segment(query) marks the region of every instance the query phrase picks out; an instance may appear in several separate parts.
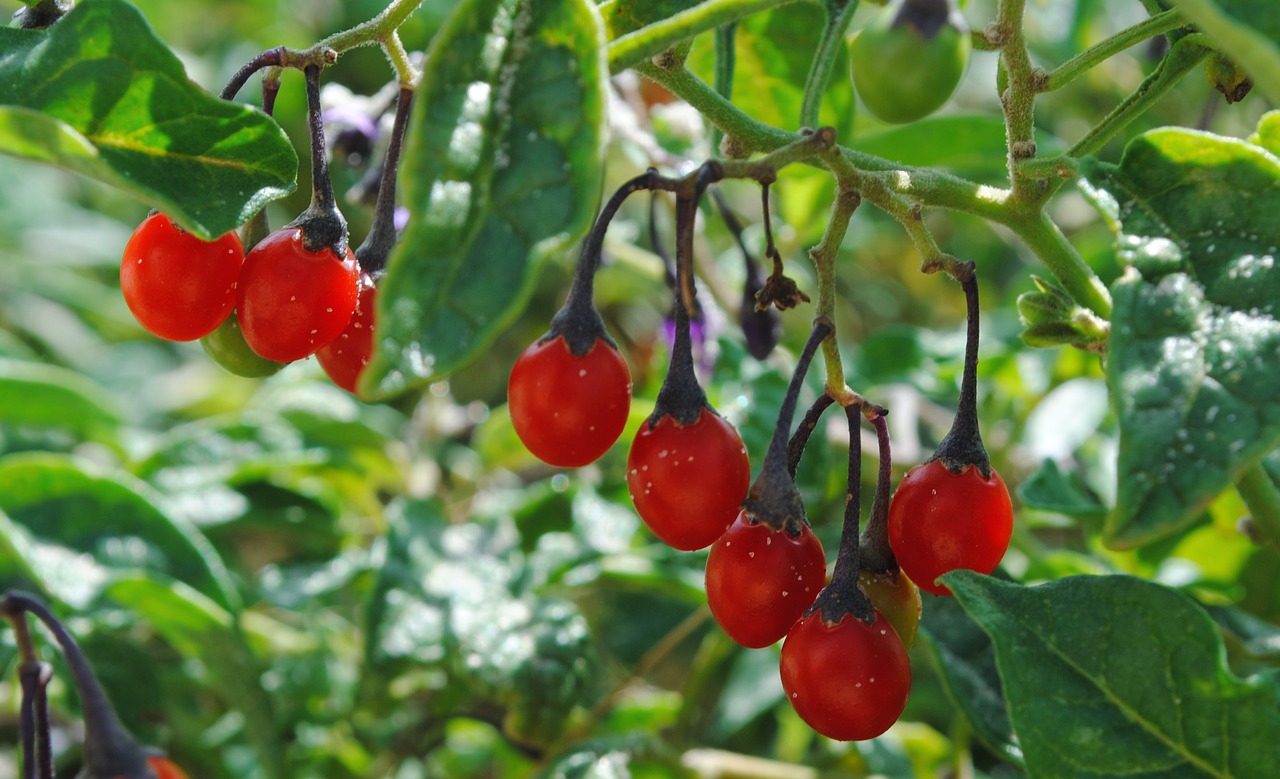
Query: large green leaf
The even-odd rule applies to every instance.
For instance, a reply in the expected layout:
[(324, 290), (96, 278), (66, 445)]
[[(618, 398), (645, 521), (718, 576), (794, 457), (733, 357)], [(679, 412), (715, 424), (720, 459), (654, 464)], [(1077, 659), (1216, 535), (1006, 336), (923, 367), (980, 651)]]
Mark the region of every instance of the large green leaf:
[(1280, 158), (1247, 142), (1184, 129), (1161, 129), (1133, 140), (1118, 167), (1097, 163), (1089, 166), (1090, 194), (1119, 234), (1119, 255), (1128, 268), (1113, 286), (1114, 309), (1107, 371), (1120, 426), (1117, 504), (1104, 529), (1108, 543), (1118, 547), (1136, 546), (1169, 535), (1189, 524), (1248, 467), (1280, 443), (1280, 320), (1280, 270), (1276, 266), (1280, 236)]
[(1236, 61), (1249, 73), (1255, 84), (1272, 102), (1280, 102), (1280, 18), (1274, 0), (1170, 0), (1171, 4), (1180, 10), (1205, 33), (1216, 46)]
[(958, 601), (992, 639), (1010, 719), (1024, 754), (1029, 775), (1046, 779), (1100, 777), (1231, 777), (1260, 779), (1280, 775), (1280, 749), (1274, 735), (1280, 732), (1280, 685), (1273, 673), (1241, 680), (1227, 669), (1221, 635), (1205, 610), (1181, 592), (1128, 576), (1073, 576), (1035, 587), (1025, 587), (959, 570), (943, 577)]
[(115, 433), (120, 424), (119, 412), (109, 394), (80, 373), (48, 365), (0, 359), (0, 423), (33, 428), (58, 428), (92, 440), (115, 443)]
[(273, 120), (254, 108), (217, 99), (189, 80), (179, 60), (154, 33), (136, 8), (123, 0), (82, 0), (68, 15), (43, 31), (0, 28), (0, 152), (63, 167), (112, 184), (165, 212), (202, 237), (211, 238), (238, 226), (267, 202), (293, 191), (298, 159), (288, 139)]
[(226, 572), (208, 541), (192, 528), (165, 514), (145, 493), (146, 487), (123, 475), (101, 475), (74, 458), (44, 454), (19, 454), (0, 459), (0, 508), (35, 538), (90, 557), (100, 566), (118, 572), (153, 571), (187, 583), (226, 608), (234, 604), (237, 596)]
[(381, 397), (450, 373), (480, 354), (521, 311), (532, 292), (536, 274), (550, 256), (564, 251), (590, 226), (600, 194), (607, 70), (603, 53), (603, 28), (594, 5), (586, 0), (547, 3), (530, 0), (471, 0), (462, 4), (434, 40), (412, 115), (402, 172), (411, 219), (380, 286), (376, 354), (360, 379), (363, 392)]

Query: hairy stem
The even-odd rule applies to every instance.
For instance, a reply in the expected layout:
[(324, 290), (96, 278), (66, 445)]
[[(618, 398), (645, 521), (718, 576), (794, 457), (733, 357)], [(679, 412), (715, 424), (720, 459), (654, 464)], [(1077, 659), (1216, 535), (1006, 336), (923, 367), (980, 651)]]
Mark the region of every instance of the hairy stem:
[(819, 123), (820, 106), (833, 70), (837, 56), (843, 47), (845, 34), (859, 4), (858, 0), (847, 0), (843, 3), (831, 2), (827, 3), (828, 17), (805, 82), (799, 120), (799, 127), (816, 127)]
[(608, 52), (610, 70), (614, 73), (633, 67), (679, 43), (690, 39), (699, 33), (709, 31), (759, 12), (791, 3), (796, 0), (707, 0), (699, 4), (662, 20), (620, 36), (610, 42)]
[(1236, 484), (1237, 491), (1250, 511), (1250, 515), (1246, 529), (1256, 543), (1267, 546), (1275, 550), (1280, 550), (1280, 490), (1260, 464), (1247, 468)]
[(1181, 13), (1175, 9), (1159, 13), (1117, 33), (1079, 53), (1050, 72), (1040, 83), (1041, 90), (1046, 92), (1058, 89), (1070, 83), (1103, 61), (1143, 41), (1181, 27), (1187, 23)]

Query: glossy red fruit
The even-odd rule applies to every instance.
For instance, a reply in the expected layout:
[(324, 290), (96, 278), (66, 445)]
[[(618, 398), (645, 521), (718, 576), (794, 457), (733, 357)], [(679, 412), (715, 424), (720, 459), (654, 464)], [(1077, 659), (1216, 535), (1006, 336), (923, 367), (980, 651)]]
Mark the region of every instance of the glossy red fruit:
[(120, 283), (125, 301), (138, 322), (149, 331), (162, 338), (177, 341), (195, 340), (209, 334), (224, 321), (234, 307), (237, 283), (245, 257), (240, 238), (232, 231), (213, 241), (204, 241), (178, 227), (165, 215), (154, 212), (139, 225), (125, 247), (120, 268)]
[(369, 274), (361, 273), (359, 279), (359, 290), (356, 308), (349, 323), (339, 336), (316, 353), (317, 359), (326, 373), (336, 385), (354, 394), (359, 377), (372, 354), (374, 341), (375, 326), (376, 286)]
[(745, 445), (734, 427), (713, 411), (704, 407), (692, 424), (682, 425), (669, 415), (664, 415), (655, 426), (643, 424), (633, 441), (628, 457), (627, 480), (629, 491), (638, 514), (656, 536), (675, 549), (689, 551), (705, 548), (722, 535), (737, 515), (750, 483), (750, 465)]
[(994, 570), (1005, 554), (1012, 534), (1013, 514), (1008, 490), (997, 472), (993, 468), (989, 480), (972, 464), (959, 474), (952, 474), (939, 459), (912, 468), (905, 476), (892, 499), (888, 522), (890, 544), (902, 570), (922, 589), (938, 595), (951, 595), (949, 588), (935, 582), (936, 578), (952, 570), (965, 569), (987, 574)]
[(830, 738), (843, 741), (867, 740), (883, 734), (897, 721), (905, 707), (911, 685), (911, 673), (907, 654), (897, 634), (884, 616), (877, 611), (870, 626), (847, 613), (835, 626), (827, 624), (819, 610), (795, 623), (783, 644), (780, 663), (781, 680), (787, 699), (803, 720), (816, 731)]
[(358, 297), (358, 265), (350, 248), (342, 258), (326, 247), (312, 253), (304, 246), (301, 227), (286, 227), (271, 234), (252, 249), (246, 258), (237, 288), (236, 306), (245, 340), (257, 355), (279, 362), (286, 363), (307, 357), (335, 339), (350, 322)]
[(775, 531), (765, 524), (749, 521), (743, 511), (711, 547), (706, 568), (706, 587), (708, 603), (717, 622), (734, 641), (749, 648), (762, 648), (781, 640), (816, 598), (826, 582), (826, 561), (822, 545), (806, 524), (796, 538), (785, 531)]
[(148, 765), (155, 775), (155, 779), (189, 779), (187, 774), (180, 768), (168, 759), (156, 756), (146, 758)]
[(616, 348), (600, 338), (582, 357), (575, 356), (561, 336), (531, 344), (517, 360), (512, 370), (508, 387), (509, 412), (517, 434), (528, 449), (543, 462), (560, 467), (581, 467), (597, 460), (617, 441), (626, 423), (630, 407), (631, 381), (627, 364)]

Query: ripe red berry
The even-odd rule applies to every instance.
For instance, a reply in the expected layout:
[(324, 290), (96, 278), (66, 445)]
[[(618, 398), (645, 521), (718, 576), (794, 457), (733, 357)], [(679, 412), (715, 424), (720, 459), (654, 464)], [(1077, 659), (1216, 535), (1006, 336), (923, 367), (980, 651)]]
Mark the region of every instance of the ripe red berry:
[(628, 455), (627, 481), (630, 494), (639, 515), (657, 537), (675, 549), (690, 551), (704, 548), (721, 536), (737, 515), (750, 483), (750, 464), (744, 443), (734, 427), (713, 411), (703, 407), (694, 423), (683, 425), (667, 414), (651, 427), (647, 422), (638, 431)]
[(528, 449), (543, 462), (560, 467), (581, 467), (597, 460), (616, 442), (626, 424), (631, 400), (631, 378), (626, 362), (616, 348), (599, 337), (581, 358), (574, 355), (561, 335), (530, 345), (517, 360), (512, 370), (508, 387), (509, 412), (517, 434)]
[(188, 775), (184, 771), (169, 760), (165, 758), (156, 756), (147, 757), (147, 762), (149, 767), (155, 775), (155, 779), (188, 779)]
[(361, 273), (359, 279), (359, 292), (355, 311), (346, 327), (339, 336), (316, 353), (317, 359), (331, 380), (338, 386), (354, 394), (359, 377), (373, 352), (375, 326), (376, 286), (369, 274)]
[(271, 234), (252, 249), (246, 258), (237, 289), (236, 306), (245, 340), (258, 355), (279, 362), (290, 362), (307, 357), (335, 339), (350, 322), (358, 297), (358, 266), (350, 248), (342, 258), (329, 247), (310, 252), (304, 245), (302, 228), (286, 227)]
[(830, 738), (845, 741), (872, 739), (882, 734), (897, 721), (905, 707), (911, 685), (911, 673), (907, 654), (897, 634), (884, 616), (877, 611), (870, 626), (848, 613), (835, 625), (828, 625), (819, 609), (792, 626), (783, 645), (780, 663), (781, 680), (787, 699), (802, 719), (816, 731)]
[(706, 586), (708, 603), (717, 622), (733, 640), (746, 647), (758, 648), (770, 645), (781, 639), (814, 601), (826, 582), (825, 557), (821, 544), (806, 524), (795, 538), (784, 530), (775, 531), (763, 522), (751, 522), (744, 511), (711, 547), (706, 569)]
[(140, 324), (155, 335), (169, 340), (186, 341), (198, 339), (213, 331), (224, 321), (234, 306), (237, 282), (245, 257), (239, 237), (232, 231), (213, 241), (204, 241), (177, 227), (165, 214), (153, 213), (138, 226), (125, 247), (120, 268), (120, 282), (125, 301)]
[(998, 565), (1007, 550), (1012, 532), (1013, 517), (1011, 501), (1006, 486), (994, 468), (988, 480), (972, 464), (959, 474), (952, 473), (937, 459), (911, 469), (904, 477), (893, 497), (889, 512), (888, 527), (890, 544), (902, 570), (922, 589), (938, 595), (951, 595), (949, 588), (935, 582), (936, 578), (952, 570), (966, 569), (988, 574)]

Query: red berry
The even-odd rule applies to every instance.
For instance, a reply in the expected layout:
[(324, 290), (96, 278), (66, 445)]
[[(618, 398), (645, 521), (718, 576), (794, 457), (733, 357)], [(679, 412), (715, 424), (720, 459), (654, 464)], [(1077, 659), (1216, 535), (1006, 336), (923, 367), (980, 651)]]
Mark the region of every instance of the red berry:
[(155, 775), (155, 779), (188, 779), (187, 774), (172, 762), (165, 758), (156, 756), (146, 758), (148, 765)]
[(890, 545), (903, 571), (922, 589), (938, 595), (951, 595), (950, 590), (934, 580), (951, 570), (966, 569), (988, 574), (998, 565), (1007, 549), (1012, 534), (1013, 512), (1007, 488), (994, 468), (988, 480), (972, 464), (959, 474), (952, 474), (939, 459), (911, 469), (903, 478), (892, 499), (888, 522)]
[(836, 625), (828, 625), (818, 609), (794, 624), (787, 635), (781, 652), (780, 669), (782, 683), (787, 699), (803, 720), (816, 731), (830, 738), (845, 741), (872, 739), (885, 732), (897, 721), (905, 707), (911, 685), (911, 673), (907, 654), (897, 634), (885, 617), (877, 611), (870, 626), (847, 613)]
[(627, 364), (616, 348), (599, 337), (581, 358), (574, 355), (562, 336), (531, 344), (517, 360), (512, 370), (508, 387), (509, 412), (517, 434), (530, 452), (546, 463), (560, 467), (580, 467), (596, 461), (616, 442), (626, 424), (630, 406), (631, 380)]
[(374, 342), (375, 322), (376, 286), (369, 274), (361, 273), (359, 279), (359, 293), (355, 311), (349, 323), (339, 336), (316, 353), (318, 361), (332, 381), (338, 386), (354, 394), (359, 377), (372, 354)]
[(204, 241), (176, 226), (164, 214), (152, 213), (138, 226), (125, 247), (120, 268), (120, 282), (125, 301), (140, 324), (155, 335), (169, 340), (188, 341), (203, 337), (218, 327), (233, 309), (238, 278), (245, 258), (240, 238), (232, 231), (213, 241)]
[(706, 586), (708, 603), (717, 622), (734, 641), (746, 647), (758, 648), (770, 645), (781, 639), (814, 601), (826, 582), (825, 557), (821, 544), (806, 524), (797, 538), (784, 531), (775, 531), (766, 524), (749, 521), (744, 511), (711, 547), (706, 569)]
[(704, 548), (721, 536), (737, 514), (750, 483), (750, 465), (745, 446), (736, 430), (714, 411), (704, 407), (692, 424), (682, 425), (669, 415), (664, 415), (655, 426), (642, 425), (633, 442), (628, 456), (627, 483), (636, 510), (653, 534), (675, 549), (690, 551)]
[(246, 258), (238, 286), (236, 305), (244, 338), (256, 354), (278, 362), (290, 362), (307, 357), (335, 339), (352, 319), (358, 295), (358, 266), (350, 248), (342, 258), (328, 248), (309, 252), (304, 245), (301, 227), (286, 227), (271, 234), (252, 249)]

